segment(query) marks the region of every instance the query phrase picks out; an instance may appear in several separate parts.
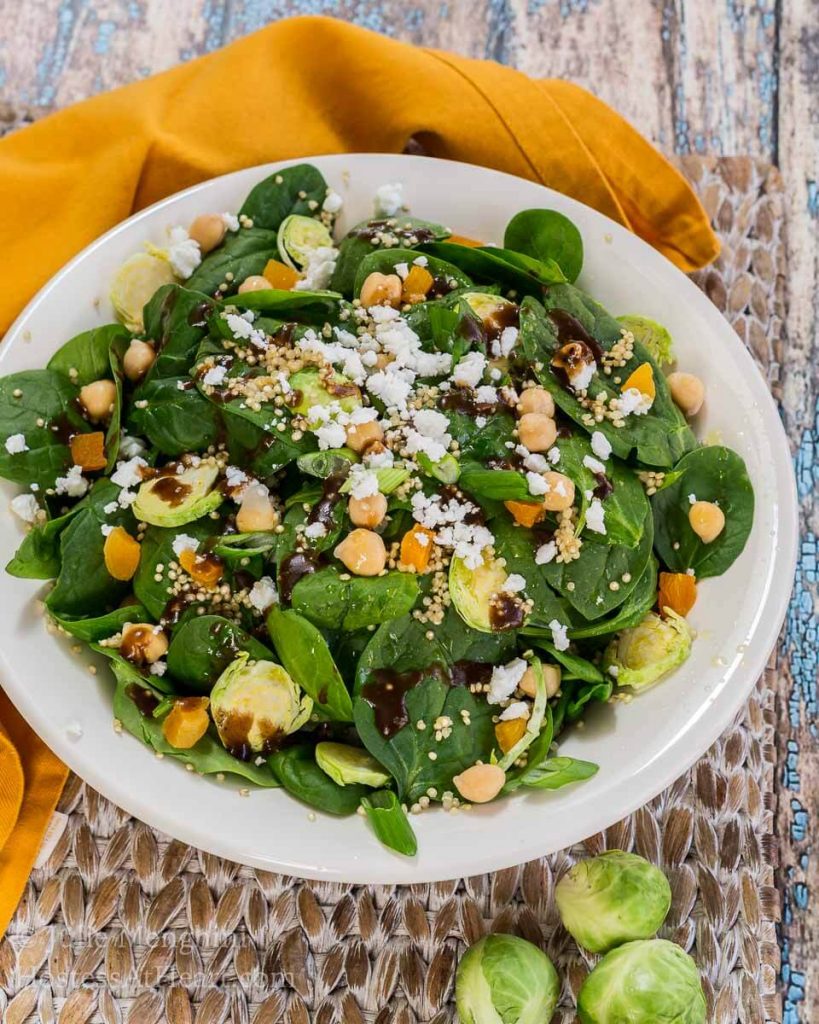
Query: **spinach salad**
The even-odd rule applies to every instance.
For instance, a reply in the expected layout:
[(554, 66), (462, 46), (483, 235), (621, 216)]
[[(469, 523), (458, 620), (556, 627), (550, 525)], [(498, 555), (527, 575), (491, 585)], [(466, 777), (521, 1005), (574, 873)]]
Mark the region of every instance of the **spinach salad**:
[(54, 581), (44, 602), (52, 623), (108, 659), (114, 679), (114, 726), (201, 775), (236, 778), (240, 787), (280, 787), (323, 813), (364, 815), (382, 843), (409, 856), (417, 849), (409, 817), (438, 802), (451, 812), (522, 789), (550, 790), (588, 779), (598, 767), (560, 754), (554, 740), (595, 705), (634, 694), (686, 660), (693, 639), (685, 618), (696, 598), (697, 580), (725, 572), (742, 550), (752, 525), (753, 493), (742, 459), (726, 447), (700, 445), (688, 423), (703, 403), (704, 384), (690, 372), (663, 373), (673, 359), (668, 331), (642, 316), (614, 317), (574, 283), (584, 262), (581, 235), (568, 218), (551, 210), (525, 210), (509, 222), (502, 245), (487, 245), (406, 213), (398, 184), (378, 189), (374, 218), (333, 239), (341, 198), (312, 166), (299, 164), (255, 185), (238, 214), (203, 213), (188, 228), (170, 227), (165, 247), (148, 245), (115, 271), (110, 295), (119, 320), (66, 341), (45, 367), (0, 380), (0, 474), (24, 488), (10, 506), (29, 529), (6, 571), (19, 577)]

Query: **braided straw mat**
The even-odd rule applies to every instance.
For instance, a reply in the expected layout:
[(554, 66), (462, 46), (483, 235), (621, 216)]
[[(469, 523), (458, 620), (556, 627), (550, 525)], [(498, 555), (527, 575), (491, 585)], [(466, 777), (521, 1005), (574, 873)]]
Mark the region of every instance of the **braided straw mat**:
[[(673, 905), (661, 934), (693, 952), (702, 970), (712, 1019), (717, 1024), (780, 1022), (781, 1012), (775, 989), (779, 963), (775, 929), (779, 906), (773, 875), (774, 694), (776, 677), (772, 662), (743, 713), (695, 767), (648, 806), (571, 850), (491, 875), (407, 887), (342, 885), (305, 881), (241, 867), (168, 839), (109, 803), (77, 778), (71, 776), (59, 807), (71, 821), (45, 867), (35, 871), (0, 949), (0, 1016), (9, 1024), (24, 1022), (170, 1024), (300, 1024), (311, 1021), (323, 1024), (443, 1024), (454, 1019), (454, 972), (462, 950), (488, 931), (515, 932), (541, 945), (556, 963), (564, 984), (556, 1023), (574, 1021), (574, 999), (590, 964), (560, 926), (553, 899), (554, 885), (576, 858), (608, 848), (633, 849), (663, 867), (673, 887)], [(697, 275), (697, 282), (731, 321), (775, 389), (784, 316), (784, 255), (781, 183), (776, 170), (746, 158), (716, 159), (687, 158), (682, 165), (698, 190), (723, 239), (723, 253), (717, 265)]]

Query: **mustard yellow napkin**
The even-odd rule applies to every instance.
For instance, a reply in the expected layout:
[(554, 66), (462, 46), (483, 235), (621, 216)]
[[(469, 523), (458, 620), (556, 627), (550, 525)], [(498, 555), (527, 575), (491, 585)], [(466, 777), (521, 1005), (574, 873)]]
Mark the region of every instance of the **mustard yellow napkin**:
[[(558, 80), (537, 81), (504, 66), (411, 47), (328, 18), (298, 18), (279, 22), (216, 53), (57, 113), (0, 142), (0, 250), (4, 257), (4, 286), (0, 293), (0, 331), (5, 330), (26, 301), (75, 253), (134, 210), (209, 177), (267, 161), (338, 152), (371, 151), (400, 152), (414, 136), (430, 155), (481, 164), (547, 184), (594, 207), (640, 234), (684, 271), (700, 267), (715, 258), (719, 247), (701, 205), (681, 175), (619, 115), (580, 87)], [(14, 909), (66, 771), (2, 699), (0, 721), (0, 935)]]

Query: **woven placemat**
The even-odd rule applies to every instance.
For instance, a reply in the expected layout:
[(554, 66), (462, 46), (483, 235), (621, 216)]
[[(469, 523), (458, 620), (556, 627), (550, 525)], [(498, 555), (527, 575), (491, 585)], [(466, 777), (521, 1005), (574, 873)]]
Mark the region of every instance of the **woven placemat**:
[[(774, 884), (774, 701), (776, 674), (772, 660), (743, 713), (694, 768), (648, 806), (571, 850), (490, 875), (416, 886), (358, 886), (311, 882), (241, 867), (169, 839), (121, 811), (75, 777), (70, 778), (59, 807), (70, 823), (45, 867), (34, 872), (0, 950), (0, 1017), (9, 1024), (30, 1020), (78, 1024), (90, 1021), (187, 1024), (359, 1023), (441, 1024), (454, 1018), (453, 985), (455, 967), (463, 949), (488, 931), (512, 931), (540, 944), (554, 960), (564, 981), (557, 1023), (574, 1021), (574, 997), (588, 971), (588, 961), (560, 927), (553, 899), (554, 885), (577, 857), (609, 848), (633, 849), (661, 866), (671, 881), (674, 902), (661, 934), (692, 952), (701, 968), (714, 1024), (782, 1022), (776, 988), (779, 960), (775, 929), (780, 904)], [(723, 254), (715, 266), (696, 275), (697, 282), (732, 322), (776, 390), (784, 315), (783, 205), (779, 175), (768, 165), (745, 158), (715, 159), (687, 158), (683, 163), (723, 238)]]

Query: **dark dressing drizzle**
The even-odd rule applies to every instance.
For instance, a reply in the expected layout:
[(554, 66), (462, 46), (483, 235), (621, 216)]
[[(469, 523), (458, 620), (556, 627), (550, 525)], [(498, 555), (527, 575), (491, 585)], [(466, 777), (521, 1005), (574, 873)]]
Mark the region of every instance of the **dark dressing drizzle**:
[(493, 630), (498, 632), (521, 628), (525, 620), (525, 611), (522, 603), (515, 595), (504, 592), (500, 592), (492, 596), (489, 603), (489, 614), (490, 624)]
[(272, 726), (270, 722), (264, 721), (260, 723), (263, 730), (265, 726), (271, 729), (270, 735), (265, 738), (261, 750), (254, 750), (249, 744), (249, 734), (254, 722), (254, 716), (249, 712), (231, 712), (219, 722), (219, 734), (223, 744), (230, 754), (240, 760), (249, 762), (259, 756), (266, 757), (280, 747), (284, 735), (282, 731)]
[(154, 711), (160, 703), (154, 694), (135, 683), (132, 683), (127, 686), (125, 691), (126, 695), (135, 705), (143, 717), (151, 717)]
[(316, 571), (321, 558), (317, 552), (310, 550), (295, 551), (285, 557), (282, 561), (279, 568), (279, 594), (282, 605), (290, 605), (293, 589), (303, 577)]
[(423, 679), (433, 675), (445, 682), (446, 676), (444, 669), (437, 664), (423, 670), (417, 670), (400, 673), (390, 668), (381, 668), (372, 671), (370, 679), (362, 688), (361, 697), (370, 704), (374, 711), (375, 722), (379, 732), (386, 738), (392, 737), (410, 721), (405, 703), (405, 695)]
[(563, 309), (550, 309), (548, 314), (556, 330), (558, 342), (562, 345), (576, 341), (583, 342), (591, 351), (595, 360), (599, 362), (602, 358), (604, 353), (598, 342), (586, 329), (579, 320)]
[(192, 308), (189, 313), (187, 319), (188, 325), (192, 327), (206, 327), (208, 318), (214, 308), (212, 303), (206, 301), (202, 301)]
[(151, 492), (172, 508), (179, 507), (191, 493), (192, 489), (190, 485), (178, 479), (175, 473), (161, 475), (157, 478), (151, 488)]
[(597, 472), (593, 474), (598, 485), (593, 489), (593, 496), (601, 500), (601, 501), (608, 497), (614, 490), (613, 483), (605, 473), (601, 472)]
[(321, 523), (328, 531), (335, 525), (334, 518), (334, 509), (342, 497), (341, 488), (346, 478), (346, 474), (342, 472), (329, 475), (324, 481), (321, 497), (312, 508), (307, 519), (308, 524)]
[(492, 675), (493, 668), (491, 664), (468, 660), (461, 660), (454, 663), (451, 669), (451, 685), (460, 686), (484, 685), (489, 683)]
[(519, 327), (520, 319), (520, 308), (515, 303), (502, 303), (483, 323), (488, 341), (493, 341), (499, 339), (504, 330), (508, 327)]

